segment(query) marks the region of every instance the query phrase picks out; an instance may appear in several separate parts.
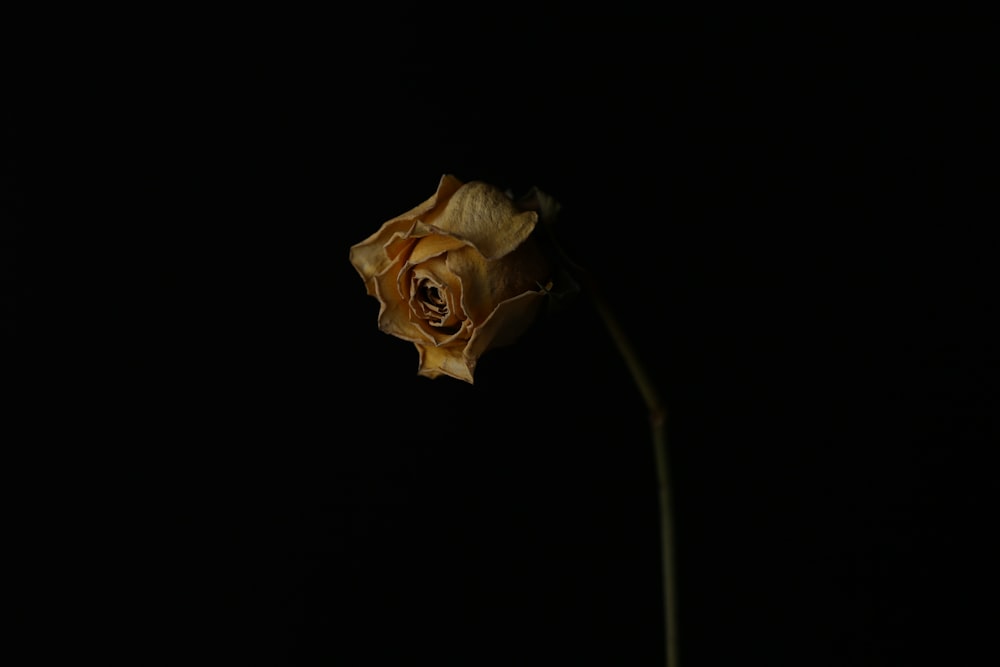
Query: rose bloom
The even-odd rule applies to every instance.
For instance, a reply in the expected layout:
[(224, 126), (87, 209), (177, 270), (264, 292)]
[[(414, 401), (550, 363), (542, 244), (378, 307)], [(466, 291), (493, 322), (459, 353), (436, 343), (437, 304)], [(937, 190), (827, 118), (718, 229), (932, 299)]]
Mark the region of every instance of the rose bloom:
[(384, 332), (414, 343), (419, 353), (419, 374), (431, 378), (446, 375), (472, 383), (477, 359), (489, 349), (512, 343), (529, 327), (545, 295), (550, 267), (531, 235), (540, 217), (535, 210), (524, 210), (498, 188), (482, 182), (463, 183), (451, 175), (443, 175), (435, 193), (417, 207), (384, 223), (379, 230), (350, 249), (350, 260), (364, 280), (368, 293), (380, 302), (378, 326)]

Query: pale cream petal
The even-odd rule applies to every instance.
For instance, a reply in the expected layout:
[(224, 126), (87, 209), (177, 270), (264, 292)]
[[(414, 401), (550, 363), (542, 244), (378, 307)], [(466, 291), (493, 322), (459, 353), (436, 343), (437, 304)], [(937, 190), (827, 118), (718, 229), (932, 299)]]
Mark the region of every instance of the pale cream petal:
[(474, 366), (475, 361), (487, 350), (511, 344), (531, 325), (545, 297), (545, 291), (530, 291), (502, 302), (479, 328), (475, 330), (464, 351), (465, 358)]
[(520, 211), (504, 193), (494, 186), (479, 182), (472, 182), (464, 185), (455, 192), (441, 211), (424, 217), (423, 221), (454, 237), (466, 240), (478, 249), (481, 254), (490, 259), (500, 258), (516, 249), (532, 232), (538, 220), (538, 214), (533, 211)]
[(448, 200), (457, 191), (463, 186), (463, 182), (450, 174), (444, 174), (439, 181), (438, 185), (434, 194), (425, 201), (399, 217), (412, 220), (422, 217), (428, 211), (434, 208), (438, 202), (443, 202)]
[(435, 378), (446, 375), (472, 384), (475, 365), (475, 360), (469, 360), (463, 353), (463, 349), (460, 345), (440, 347), (416, 345), (419, 353), (419, 359), (418, 374), (430, 378)]

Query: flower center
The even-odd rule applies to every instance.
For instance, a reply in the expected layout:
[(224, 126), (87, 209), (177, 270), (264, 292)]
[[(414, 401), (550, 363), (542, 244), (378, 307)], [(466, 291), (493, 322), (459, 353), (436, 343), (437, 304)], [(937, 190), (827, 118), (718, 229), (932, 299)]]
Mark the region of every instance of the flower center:
[(420, 286), (421, 299), (429, 304), (433, 306), (446, 308), (447, 305), (441, 293), (441, 289), (435, 285), (430, 285), (425, 279)]
[(456, 330), (460, 322), (458, 317), (452, 312), (447, 285), (442, 285), (427, 277), (419, 277), (416, 281), (414, 293), (420, 316), (431, 326), (448, 332), (449, 329)]

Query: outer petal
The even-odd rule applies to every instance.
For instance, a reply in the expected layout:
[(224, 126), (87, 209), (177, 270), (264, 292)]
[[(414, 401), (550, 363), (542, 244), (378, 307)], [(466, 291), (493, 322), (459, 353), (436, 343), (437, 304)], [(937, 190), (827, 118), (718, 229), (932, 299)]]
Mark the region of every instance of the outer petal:
[(452, 346), (440, 347), (416, 345), (419, 353), (419, 363), (418, 374), (430, 378), (435, 378), (446, 375), (462, 380), (472, 384), (475, 359), (470, 359), (464, 354), (462, 346)]
[(407, 230), (412, 229), (414, 221), (435, 209), (439, 203), (448, 201), (462, 186), (462, 182), (450, 175), (445, 174), (441, 179), (435, 193), (425, 201), (411, 210), (384, 223), (380, 229), (363, 241), (350, 248), (350, 261), (365, 281), (369, 294), (374, 295), (375, 288), (372, 279), (383, 272), (393, 259), (386, 251), (386, 247), (396, 235), (407, 236)]
[(467, 344), (463, 355), (472, 368), (479, 357), (488, 350), (513, 343), (532, 323), (539, 307), (545, 299), (545, 291), (531, 291), (518, 295), (499, 304), (483, 325), (476, 329)]
[(478, 327), (492, 314), (499, 303), (527, 291), (533, 291), (548, 280), (549, 265), (534, 242), (524, 244), (512, 253), (500, 259), (488, 261), (473, 248), (469, 247), (451, 251), (447, 256), (448, 267), (462, 279), (462, 306), (466, 313)]
[(379, 300), (380, 304), (378, 319), (378, 325), (380, 330), (388, 334), (413, 342), (425, 341), (429, 338), (423, 332), (421, 328), (410, 320), (410, 311), (408, 303), (408, 297), (404, 299), (399, 290), (399, 284), (398, 277), (405, 266), (401, 259), (391, 264), (382, 272), (372, 278), (369, 284), (373, 286), (372, 294)]
[(505, 256), (523, 243), (530, 235), (538, 221), (538, 214), (533, 211), (520, 211), (504, 193), (494, 186), (479, 182), (469, 182), (455, 192), (439, 215), (427, 217), (425, 221), (442, 231), (455, 237), (466, 240), (488, 259), (495, 259)]

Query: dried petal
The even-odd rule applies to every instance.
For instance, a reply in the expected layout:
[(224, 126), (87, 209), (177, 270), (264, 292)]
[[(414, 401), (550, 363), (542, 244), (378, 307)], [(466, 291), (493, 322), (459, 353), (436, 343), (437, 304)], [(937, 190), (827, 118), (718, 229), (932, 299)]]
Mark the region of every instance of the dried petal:
[(418, 374), (432, 379), (445, 375), (460, 379), (472, 384), (475, 365), (475, 359), (471, 360), (467, 359), (463, 352), (464, 346), (435, 347), (430, 346), (418, 346), (419, 358)]
[(538, 309), (545, 297), (544, 290), (524, 293), (500, 303), (483, 324), (475, 329), (463, 355), (473, 362), (489, 349), (505, 346), (512, 343), (525, 332), (536, 316)]
[(351, 248), (350, 260), (365, 282), (368, 293), (380, 301), (378, 321), (380, 330), (416, 344), (420, 358), (418, 374), (431, 378), (446, 375), (472, 383), (476, 362), (488, 349), (511, 343), (528, 328), (546, 292), (538, 288), (548, 281), (549, 266), (531, 236), (540, 216), (534, 210), (522, 210), (497, 188), (480, 182), (463, 184), (452, 176), (444, 175), (434, 195), (415, 208), (384, 223), (376, 233)]
[(433, 221), (434, 226), (443, 232), (468, 241), (487, 259), (497, 259), (511, 252), (523, 243), (533, 231), (539, 216), (533, 211), (522, 211), (498, 188), (484, 183), (472, 182), (461, 187), (453, 196), (438, 218)]
[(395, 235), (409, 237), (407, 231), (413, 227), (413, 222), (436, 208), (439, 202), (445, 202), (462, 186), (462, 182), (450, 175), (444, 175), (441, 179), (435, 194), (411, 210), (384, 223), (379, 230), (361, 242), (351, 247), (350, 260), (370, 288), (368, 293), (373, 295), (373, 286), (369, 286), (373, 277), (383, 272), (391, 261), (386, 248)]
[(464, 248), (448, 253), (447, 262), (452, 271), (462, 279), (463, 291), (463, 308), (477, 325), (482, 324), (493, 311), (497, 303), (527, 291), (535, 290), (547, 280), (548, 264), (535, 244), (528, 242), (512, 253), (498, 260), (488, 261), (473, 248)]

